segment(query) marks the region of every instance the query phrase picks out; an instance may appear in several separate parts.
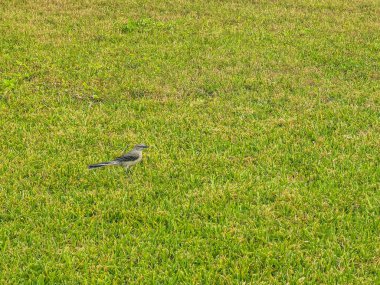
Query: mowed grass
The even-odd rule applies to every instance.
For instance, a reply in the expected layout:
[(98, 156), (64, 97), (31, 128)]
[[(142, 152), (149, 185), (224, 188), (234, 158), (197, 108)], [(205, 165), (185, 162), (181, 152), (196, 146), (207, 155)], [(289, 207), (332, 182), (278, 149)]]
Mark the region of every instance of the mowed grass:
[[(273, 284), (380, 284), (380, 3), (376, 1), (114, 1), (45, 1), (32, 1), (1, 1), (0, 10), (0, 284), (7, 284)], [(132, 147), (136, 142), (151, 145), (142, 161), (127, 177), (122, 168), (87, 169), (88, 164), (107, 160), (119, 155), (126, 145)]]

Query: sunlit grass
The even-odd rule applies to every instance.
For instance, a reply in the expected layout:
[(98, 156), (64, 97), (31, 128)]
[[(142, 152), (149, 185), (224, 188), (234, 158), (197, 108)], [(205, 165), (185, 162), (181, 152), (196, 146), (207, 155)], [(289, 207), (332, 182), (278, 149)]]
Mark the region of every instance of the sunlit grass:
[[(379, 80), (380, 60), (379, 3), (372, 1), (343, 2), (339, 1), (207, 1), (146, 2), (104, 1), (3, 1), (0, 6), (0, 180), (0, 283), (59, 283), (224, 284), (376, 284), (380, 281), (380, 233)], [(151, 146), (144, 154), (144, 159), (127, 177), (122, 168), (112, 167), (88, 171), (88, 164), (111, 159), (136, 143), (145, 143)]]

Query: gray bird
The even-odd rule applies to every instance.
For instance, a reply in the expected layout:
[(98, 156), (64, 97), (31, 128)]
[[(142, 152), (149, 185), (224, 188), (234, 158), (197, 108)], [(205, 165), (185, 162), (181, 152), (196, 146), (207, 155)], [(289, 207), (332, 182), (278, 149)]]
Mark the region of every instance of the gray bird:
[(148, 146), (144, 144), (138, 144), (129, 152), (121, 156), (114, 159), (113, 161), (105, 162), (89, 165), (88, 168), (91, 169), (107, 166), (114, 165), (116, 165), (123, 166), (127, 172), (129, 168), (130, 167), (138, 163), (142, 160), (142, 150), (146, 148), (148, 148)]

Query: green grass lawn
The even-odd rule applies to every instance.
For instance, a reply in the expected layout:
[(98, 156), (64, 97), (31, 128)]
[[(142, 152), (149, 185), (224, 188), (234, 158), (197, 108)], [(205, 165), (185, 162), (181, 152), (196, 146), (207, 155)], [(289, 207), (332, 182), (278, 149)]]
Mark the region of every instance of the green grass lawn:
[[(0, 284), (380, 284), (380, 1), (307, 0), (303, 1), (149, 1), (93, 0), (19, 1), (3, 0), (0, 6)], [(142, 164), (136, 165), (128, 176), (118, 166), (88, 171), (89, 164), (111, 159), (137, 143), (149, 144)]]

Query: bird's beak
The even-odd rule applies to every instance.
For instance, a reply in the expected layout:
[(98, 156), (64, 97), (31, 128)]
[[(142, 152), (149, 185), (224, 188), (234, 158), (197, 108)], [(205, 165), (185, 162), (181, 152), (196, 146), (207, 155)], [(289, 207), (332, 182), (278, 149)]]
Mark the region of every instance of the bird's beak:
[(145, 146), (144, 148), (149, 148), (149, 146)]

